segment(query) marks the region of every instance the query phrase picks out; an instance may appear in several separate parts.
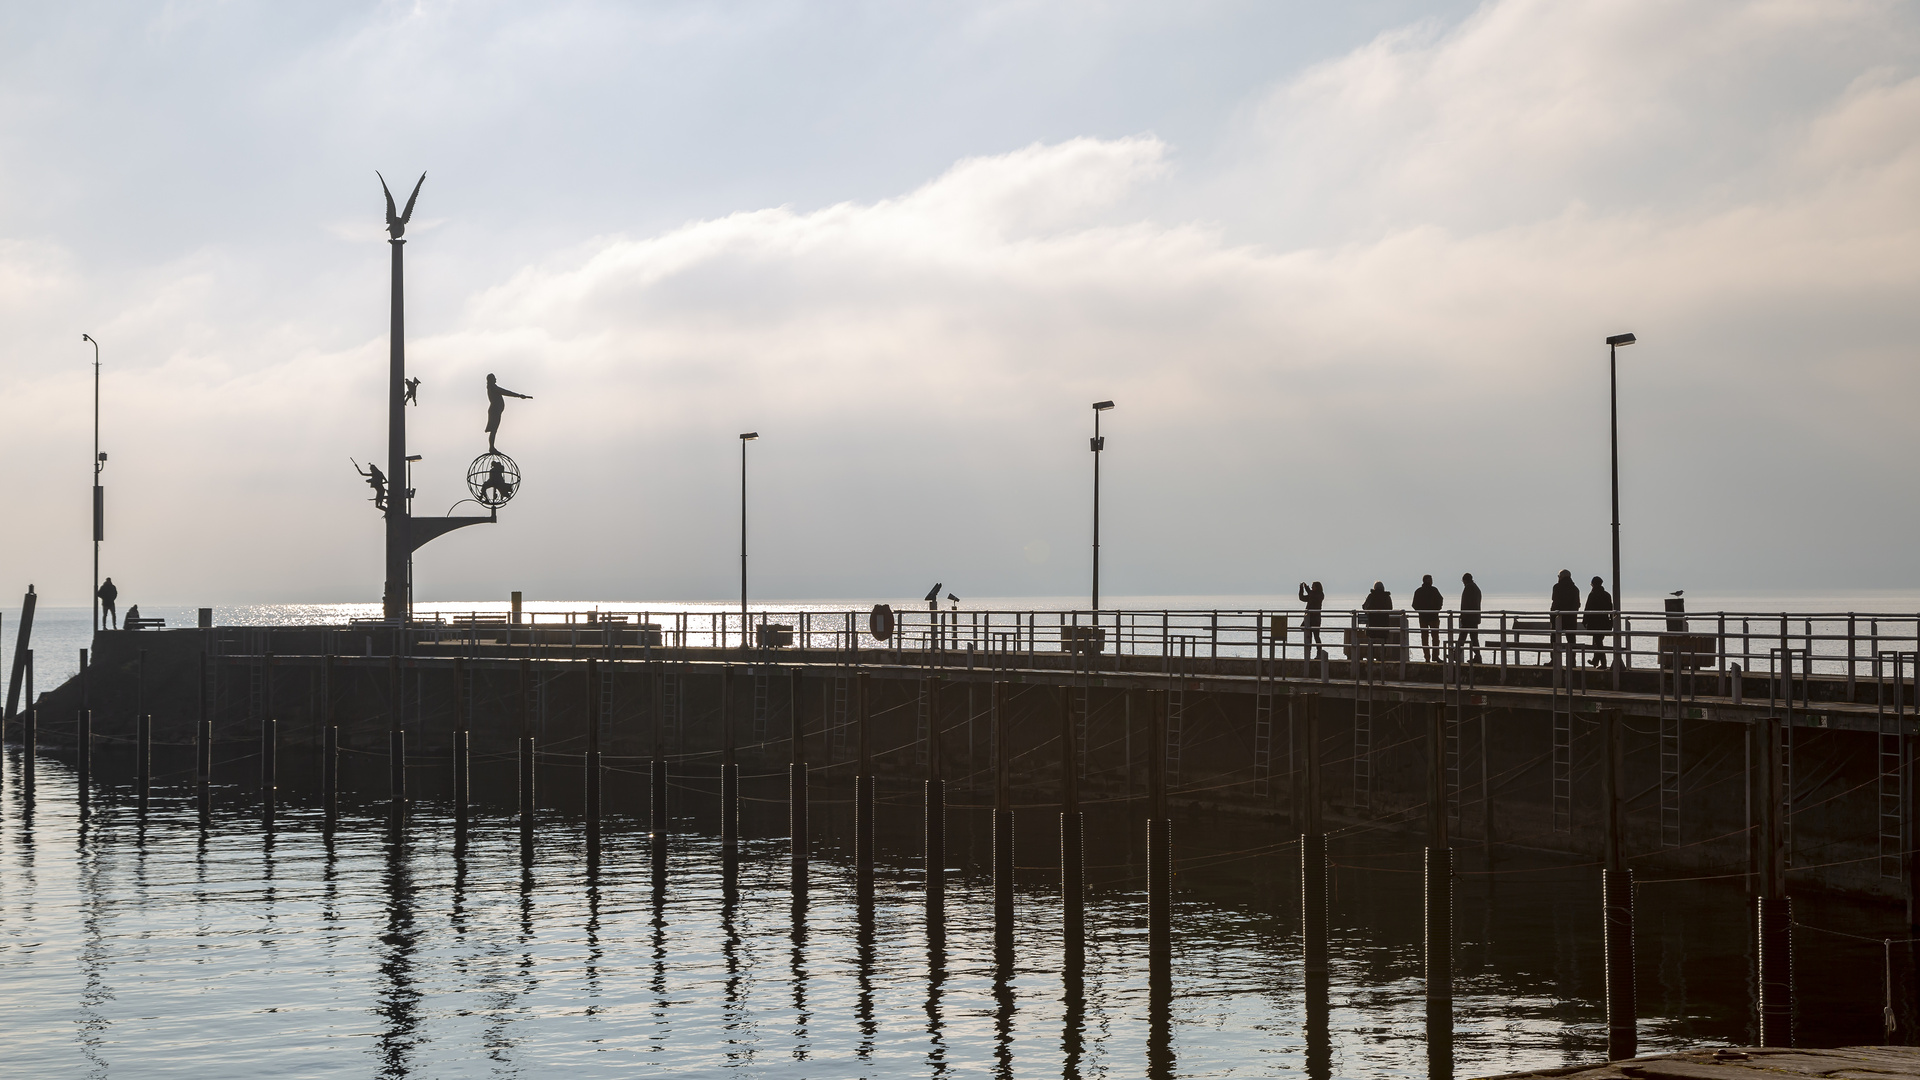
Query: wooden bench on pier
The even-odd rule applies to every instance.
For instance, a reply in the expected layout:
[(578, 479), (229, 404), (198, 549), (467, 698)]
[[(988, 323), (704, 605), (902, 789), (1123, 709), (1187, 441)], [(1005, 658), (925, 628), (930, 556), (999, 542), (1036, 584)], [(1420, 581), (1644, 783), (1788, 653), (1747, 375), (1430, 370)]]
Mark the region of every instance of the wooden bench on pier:
[(129, 630), (159, 629), (165, 627), (165, 619), (157, 617), (136, 617), (124, 620), (123, 628)]

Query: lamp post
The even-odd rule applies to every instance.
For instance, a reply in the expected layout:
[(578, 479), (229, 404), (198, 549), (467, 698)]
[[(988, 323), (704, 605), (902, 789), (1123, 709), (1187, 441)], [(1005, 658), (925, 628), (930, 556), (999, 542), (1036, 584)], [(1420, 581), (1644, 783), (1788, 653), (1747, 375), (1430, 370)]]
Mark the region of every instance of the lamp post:
[(92, 503), (93, 525), (93, 622), (95, 631), (99, 630), (100, 606), (98, 593), (100, 588), (99, 555), (100, 545), (104, 535), (104, 514), (103, 489), (100, 483), (100, 476), (107, 458), (99, 449), (100, 360), (98, 342), (83, 332), (83, 340), (93, 345), (95, 355), (94, 364), (94, 430)]
[(1115, 403), (1110, 400), (1093, 403), (1092, 408), (1095, 412), (1094, 434), (1090, 441), (1090, 448), (1094, 455), (1092, 573), (1091, 609), (1096, 611), (1100, 608), (1099, 575), (1099, 528), (1100, 520), (1099, 505), (1100, 454), (1104, 447), (1104, 438), (1099, 434), (1100, 414), (1113, 408)]
[(758, 439), (758, 432), (746, 432), (739, 435), (741, 443), (741, 600), (743, 649), (748, 646), (750, 639), (747, 600), (747, 443)]
[(1606, 337), (1606, 343), (1609, 347), (1611, 484), (1612, 520), (1612, 581), (1614, 597), (1613, 640), (1614, 668), (1622, 665), (1621, 652), (1624, 599), (1624, 592), (1620, 578), (1620, 509), (1618, 455), (1617, 348), (1634, 344), (1637, 339), (1631, 332)]

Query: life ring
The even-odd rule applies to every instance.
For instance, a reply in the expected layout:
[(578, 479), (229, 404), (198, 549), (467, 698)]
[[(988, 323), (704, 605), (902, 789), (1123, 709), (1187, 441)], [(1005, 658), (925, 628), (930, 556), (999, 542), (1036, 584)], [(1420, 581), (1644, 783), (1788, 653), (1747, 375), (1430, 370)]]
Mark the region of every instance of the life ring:
[(886, 641), (890, 639), (894, 628), (894, 614), (889, 604), (875, 604), (870, 614), (869, 625), (871, 636), (878, 641)]

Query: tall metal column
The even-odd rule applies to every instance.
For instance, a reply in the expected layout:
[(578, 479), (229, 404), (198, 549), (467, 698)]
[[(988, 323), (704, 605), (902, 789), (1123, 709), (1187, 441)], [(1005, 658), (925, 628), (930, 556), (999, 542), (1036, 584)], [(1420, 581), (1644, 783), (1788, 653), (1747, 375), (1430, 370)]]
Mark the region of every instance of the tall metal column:
[(391, 260), (390, 345), (385, 566), (386, 578), (383, 594), (383, 615), (390, 623), (409, 619), (409, 588), (411, 547), (406, 489), (407, 466), (405, 401), (404, 240), (397, 234), (390, 237)]

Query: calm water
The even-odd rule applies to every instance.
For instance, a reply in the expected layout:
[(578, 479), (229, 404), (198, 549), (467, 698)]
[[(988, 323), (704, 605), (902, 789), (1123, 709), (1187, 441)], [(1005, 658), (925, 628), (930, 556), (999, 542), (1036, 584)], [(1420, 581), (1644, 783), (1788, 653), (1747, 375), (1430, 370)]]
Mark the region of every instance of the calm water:
[[(1023, 811), (1017, 853), (1027, 873), (1011, 970), (994, 964), (983, 813), (956, 808), (945, 925), (930, 926), (913, 861), (919, 816), (909, 785), (883, 792), (883, 877), (870, 922), (862, 923), (845, 863), (824, 843), (803, 902), (793, 902), (784, 841), (748, 843), (731, 892), (716, 839), (698, 831), (672, 839), (664, 888), (654, 890), (646, 834), (617, 813), (598, 870), (589, 870), (577, 824), (550, 816), (523, 866), (515, 827), (498, 809), (483, 813), (462, 850), (444, 813), (424, 801), (396, 843), (374, 807), (359, 807), (328, 840), (299, 790), (299, 770), (271, 832), (247, 792), (228, 788), (204, 828), (182, 789), (163, 789), (143, 823), (108, 752), (91, 808), (81, 813), (71, 772), (43, 758), (30, 796), (9, 747), (0, 815), (0, 1071), (17, 1076), (628, 1076), (643, 1068), (678, 1076), (1262, 1076), (1307, 1071), (1310, 1042), (1324, 1040), (1322, 1076), (1428, 1076), (1429, 1063), (1418, 949), (1418, 860), (1407, 837), (1377, 832), (1335, 839), (1334, 962), (1326, 1033), (1309, 1030), (1298, 956), (1296, 849), (1270, 829), (1224, 819), (1185, 823), (1177, 837), (1176, 959), (1170, 1001), (1149, 994), (1144, 944), (1143, 828), (1124, 803), (1089, 813), (1089, 941), (1081, 980), (1065, 979), (1052, 873), (1054, 817)], [(1455, 1063), (1460, 1076), (1594, 1059), (1602, 1050), (1595, 871), (1509, 853), (1490, 865), (1471, 850), (1460, 855)], [(1746, 917), (1737, 882), (1644, 886), (1639, 906), (1643, 1050), (1747, 1039)], [(1819, 1003), (1806, 1041), (1877, 1041), (1881, 948), (1837, 939), (1801, 956), (1803, 986)], [(748, 836), (774, 835), (784, 824), (777, 777), (750, 781)], [(847, 836), (843, 794), (817, 781), (819, 836)], [(1832, 909), (1817, 917), (1863, 930), (1898, 913)], [(508, 765), (475, 765), (476, 791), (510, 791)], [(637, 809), (643, 795), (616, 772), (609, 802)], [(177, 748), (160, 750), (160, 774), (191, 765)]]

